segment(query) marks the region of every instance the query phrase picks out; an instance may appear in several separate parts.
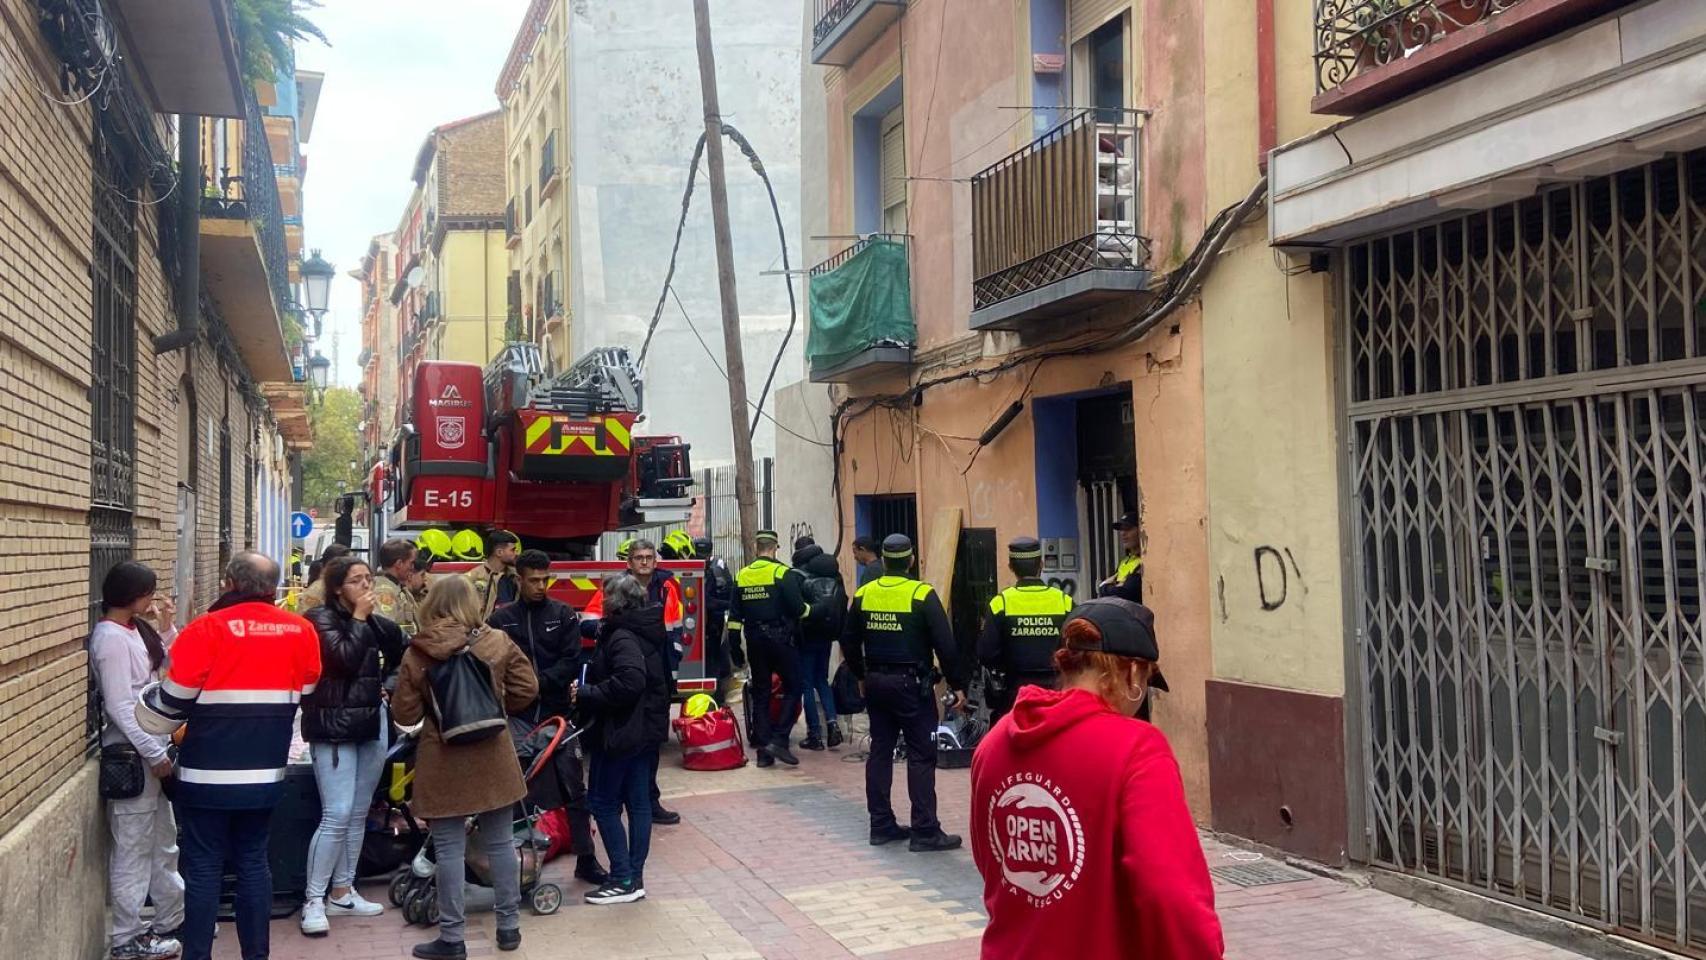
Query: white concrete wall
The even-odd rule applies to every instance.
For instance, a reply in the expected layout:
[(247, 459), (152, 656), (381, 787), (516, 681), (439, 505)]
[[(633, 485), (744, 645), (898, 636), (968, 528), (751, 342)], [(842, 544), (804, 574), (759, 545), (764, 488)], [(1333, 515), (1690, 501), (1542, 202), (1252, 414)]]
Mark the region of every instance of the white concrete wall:
[[(692, 151), (704, 125), (691, 4), (678, 0), (626, 0), (619, 4), (571, 0), (567, 47), (570, 75), (572, 284), (573, 356), (602, 345), (640, 345), (662, 289)], [(724, 378), (716, 368), (724, 363), (708, 186), (702, 168), (673, 283), (693, 327), (670, 299), (649, 350), (646, 389), (647, 433), (682, 433), (692, 444), (696, 467), (730, 461), (733, 445)], [(778, 0), (719, 0), (712, 9), (721, 106), (725, 119), (751, 141), (774, 183), (794, 267), (799, 267), (799, 114), (802, 5)], [(763, 184), (733, 144), (725, 141), (733, 242), (749, 394), (755, 403), (790, 321), (786, 277), (761, 275), (783, 267), (776, 225)], [(785, 383), (799, 366), (804, 337), (804, 288), (796, 276), (801, 315), (776, 378)], [(775, 452), (774, 428), (766, 421), (754, 437), (755, 457)]]
[(0, 957), (35, 960), (92, 960), (106, 957), (106, 889), (108, 846), (107, 820), (97, 793), (96, 764), (90, 761), (0, 839)]

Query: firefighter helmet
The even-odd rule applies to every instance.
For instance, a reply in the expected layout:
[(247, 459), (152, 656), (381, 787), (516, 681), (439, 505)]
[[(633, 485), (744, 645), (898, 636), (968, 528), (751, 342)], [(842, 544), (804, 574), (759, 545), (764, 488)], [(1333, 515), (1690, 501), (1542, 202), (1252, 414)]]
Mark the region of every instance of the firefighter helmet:
[(664, 537), (664, 546), (672, 551), (675, 559), (692, 559), (695, 555), (693, 539), (685, 530), (675, 530)]
[(636, 541), (634, 537), (620, 541), (616, 551), (616, 555), (618, 559), (625, 560), (629, 558), (632, 548)]
[(716, 702), (710, 695), (703, 693), (698, 693), (689, 698), (683, 706), (683, 715), (690, 718), (695, 718), (705, 715), (716, 708)]
[(452, 558), (452, 539), (449, 533), (441, 529), (431, 528), (422, 531), (417, 537), (416, 544), (419, 551), (426, 554), (432, 560), (448, 559)]
[(482, 538), (478, 532), (470, 529), (464, 529), (456, 533), (451, 539), (451, 550), (456, 559), (464, 561), (479, 561), (484, 559), (484, 547)]

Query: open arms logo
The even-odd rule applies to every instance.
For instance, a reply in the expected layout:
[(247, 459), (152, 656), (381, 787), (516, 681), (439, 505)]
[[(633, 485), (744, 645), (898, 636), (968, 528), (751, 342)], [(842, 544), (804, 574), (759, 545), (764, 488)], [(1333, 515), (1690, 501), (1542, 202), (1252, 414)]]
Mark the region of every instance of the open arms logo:
[(1006, 885), (1027, 899), (1033, 908), (1041, 908), (1060, 900), (1075, 887), (1083, 871), (1085, 857), (1083, 827), (1071, 799), (1050, 780), (1031, 773), (1017, 773), (1006, 778), (987, 810), (986, 834)]

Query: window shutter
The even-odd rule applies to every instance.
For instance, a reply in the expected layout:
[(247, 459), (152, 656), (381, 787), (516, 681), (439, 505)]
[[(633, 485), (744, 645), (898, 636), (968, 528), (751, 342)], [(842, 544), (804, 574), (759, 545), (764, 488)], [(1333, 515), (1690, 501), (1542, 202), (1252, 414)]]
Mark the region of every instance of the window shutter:
[(1124, 12), (1130, 8), (1131, 4), (1130, 0), (1069, 0), (1068, 21), (1068, 43), (1075, 43), (1091, 33), (1116, 15)]
[(881, 148), (882, 206), (885, 210), (906, 201), (906, 173), (903, 125), (897, 121), (893, 126), (885, 129), (882, 136)]

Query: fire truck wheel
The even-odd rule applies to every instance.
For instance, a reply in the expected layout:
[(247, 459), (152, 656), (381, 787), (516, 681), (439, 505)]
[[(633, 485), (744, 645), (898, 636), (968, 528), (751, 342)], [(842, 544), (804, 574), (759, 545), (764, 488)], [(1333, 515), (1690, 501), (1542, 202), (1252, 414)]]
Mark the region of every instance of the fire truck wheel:
[(530, 900), (533, 912), (538, 915), (551, 915), (557, 913), (561, 906), (563, 898), (562, 888), (552, 883), (545, 883), (537, 886), (532, 891)]

